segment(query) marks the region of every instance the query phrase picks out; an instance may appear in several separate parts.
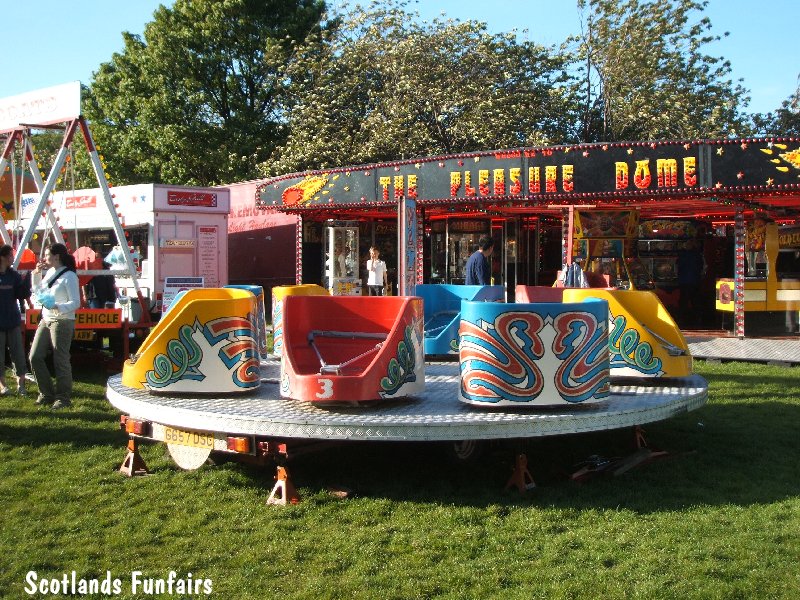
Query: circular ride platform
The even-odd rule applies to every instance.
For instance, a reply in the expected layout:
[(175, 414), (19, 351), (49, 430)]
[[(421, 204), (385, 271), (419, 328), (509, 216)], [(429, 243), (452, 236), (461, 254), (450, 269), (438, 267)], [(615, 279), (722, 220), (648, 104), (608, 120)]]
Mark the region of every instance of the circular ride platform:
[(212, 394), (202, 397), (154, 395), (143, 389), (133, 389), (121, 384), (121, 375), (110, 377), (107, 388), (107, 396), (112, 405), (125, 414), (169, 426), (196, 430), (284, 438), (337, 440), (436, 441), (480, 440), (538, 437), (618, 429), (659, 421), (699, 408), (707, 401), (708, 382), (698, 375), (676, 379), (655, 379), (611, 384), (611, 396), (599, 402), (569, 406), (526, 408), (487, 408), (470, 406), (458, 400), (459, 366), (457, 362), (426, 363), (426, 388), (421, 397), (384, 401), (356, 406), (322, 406), (281, 397), (279, 391), (279, 363), (269, 361), (262, 364), (262, 384), (253, 395), (217, 397)]

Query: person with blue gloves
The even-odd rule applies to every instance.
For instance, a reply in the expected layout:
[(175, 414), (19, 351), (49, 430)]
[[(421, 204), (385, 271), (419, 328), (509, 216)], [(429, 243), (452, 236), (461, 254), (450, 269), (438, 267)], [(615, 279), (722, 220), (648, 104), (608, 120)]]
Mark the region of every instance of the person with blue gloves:
[[(31, 347), (29, 355), (31, 366), (40, 392), (35, 404), (42, 405), (52, 404), (53, 410), (70, 406), (73, 380), (70, 359), (70, 350), (75, 328), (75, 315), (81, 301), (79, 281), (76, 272), (76, 261), (69, 253), (64, 244), (55, 243), (45, 253), (45, 260), (37, 265), (33, 273), (34, 296), (42, 308), (42, 314)], [(46, 358), (52, 352), (55, 371), (55, 386), (50, 372), (46, 364)], [(47, 271), (41, 275), (46, 267)]]

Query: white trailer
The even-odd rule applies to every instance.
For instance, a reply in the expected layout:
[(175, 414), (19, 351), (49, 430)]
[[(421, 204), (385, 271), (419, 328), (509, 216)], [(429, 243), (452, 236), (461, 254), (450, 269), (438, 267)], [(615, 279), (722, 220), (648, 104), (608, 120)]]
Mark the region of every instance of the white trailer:
[[(138, 282), (150, 312), (160, 313), (165, 277), (203, 277), (206, 288), (228, 284), (228, 216), (230, 208), (229, 190), (222, 188), (203, 188), (157, 184), (140, 184), (111, 188), (112, 199), (136, 265)], [(50, 205), (72, 250), (82, 246), (89, 246), (105, 258), (111, 255), (118, 242), (113, 230), (112, 218), (104, 202), (100, 188), (54, 191)], [(37, 194), (25, 194), (22, 198), (22, 218), (19, 225), (24, 231), (29, 227), (39, 198)], [(135, 299), (136, 295), (131, 277), (119, 276), (116, 283), (120, 292)], [(40, 219), (30, 247), (36, 252), (47, 233), (44, 219)], [(138, 307), (133, 306), (131, 318), (138, 321)]]

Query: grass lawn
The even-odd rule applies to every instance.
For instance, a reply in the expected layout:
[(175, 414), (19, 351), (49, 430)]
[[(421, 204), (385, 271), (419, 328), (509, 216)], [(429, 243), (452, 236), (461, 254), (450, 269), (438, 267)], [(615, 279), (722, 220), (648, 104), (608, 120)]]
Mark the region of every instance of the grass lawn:
[[(32, 398), (0, 397), (0, 598), (26, 598), (26, 573), (34, 570), (40, 579), (77, 573), (77, 578), (120, 578), (122, 598), (147, 597), (132, 593), (131, 572), (142, 571), (142, 578), (166, 579), (172, 569), (182, 578), (211, 579), (215, 598), (664, 598), (800, 598), (800, 369), (737, 363), (717, 365), (697, 361), (695, 369), (709, 380), (709, 402), (703, 409), (645, 427), (649, 443), (675, 453), (618, 477), (600, 477), (582, 485), (567, 479), (577, 463), (591, 455), (618, 456), (631, 450), (632, 430), (529, 441), (525, 447), (538, 488), (524, 495), (503, 489), (513, 464), (514, 448), (497, 447), (470, 469), (452, 465), (436, 445), (375, 443), (339, 445), (326, 452), (299, 456), (289, 464), (304, 501), (293, 507), (266, 507), (274, 471), (229, 463), (185, 473), (173, 465), (163, 445), (145, 446), (142, 453), (153, 474), (131, 480), (118, 474), (127, 438), (117, 428), (118, 414), (104, 398), (105, 373), (77, 369), (73, 408), (55, 413), (35, 409)], [(351, 488), (355, 496), (343, 501), (325, 491), (330, 485)]]

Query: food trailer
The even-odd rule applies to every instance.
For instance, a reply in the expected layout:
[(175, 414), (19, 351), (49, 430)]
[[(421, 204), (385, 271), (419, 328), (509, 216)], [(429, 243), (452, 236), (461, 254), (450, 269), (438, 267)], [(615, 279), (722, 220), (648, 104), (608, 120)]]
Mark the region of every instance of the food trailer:
[[(202, 277), (204, 287), (219, 287), (228, 284), (228, 265), (227, 224), (229, 209), (229, 194), (228, 190), (152, 184), (112, 187), (114, 203), (136, 266), (137, 278), (149, 312), (160, 314), (166, 277)], [(71, 248), (89, 247), (110, 263), (112, 271), (123, 268), (122, 256), (113, 230), (111, 216), (102, 201), (100, 189), (81, 189), (54, 192), (50, 205)], [(29, 226), (38, 196), (33, 193), (22, 196), (22, 229)], [(134, 297), (132, 280), (127, 276), (118, 276), (115, 283), (122, 297)], [(41, 247), (41, 241), (47, 234), (45, 223), (40, 220), (30, 246), (37, 253)], [(131, 306), (131, 319), (137, 321), (140, 309), (134, 301)]]

